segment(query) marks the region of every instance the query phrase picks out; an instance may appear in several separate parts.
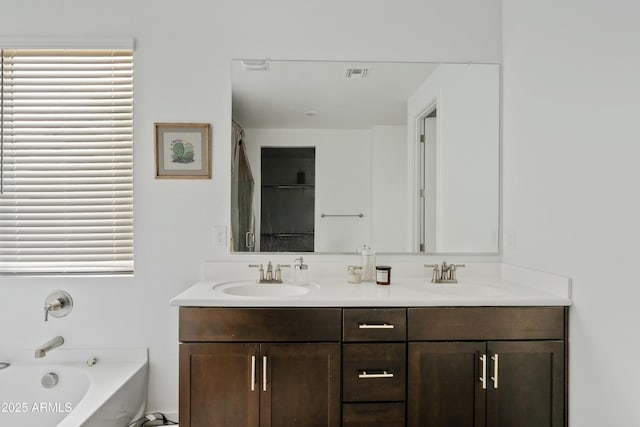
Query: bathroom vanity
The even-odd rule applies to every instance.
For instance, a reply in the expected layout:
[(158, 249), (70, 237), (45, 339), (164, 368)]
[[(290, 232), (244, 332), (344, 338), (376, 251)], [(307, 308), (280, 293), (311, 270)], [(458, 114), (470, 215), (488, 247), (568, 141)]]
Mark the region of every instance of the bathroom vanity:
[(569, 296), (499, 281), (475, 283), (484, 292), (469, 290), (469, 296), (451, 287), (444, 296), (431, 289), (425, 280), (397, 280), (386, 288), (372, 284), (348, 285), (344, 279), (321, 279), (314, 290), (299, 297), (242, 297), (216, 294), (219, 281), (202, 281), (172, 300), (179, 307), (180, 371), (180, 424), (186, 426), (395, 426), (491, 426), (558, 427), (567, 425), (567, 335)]
[(180, 424), (188, 426), (311, 426), (315, 425), (340, 426), (340, 412), (341, 309), (307, 309), (209, 308), (181, 307), (180, 315)]

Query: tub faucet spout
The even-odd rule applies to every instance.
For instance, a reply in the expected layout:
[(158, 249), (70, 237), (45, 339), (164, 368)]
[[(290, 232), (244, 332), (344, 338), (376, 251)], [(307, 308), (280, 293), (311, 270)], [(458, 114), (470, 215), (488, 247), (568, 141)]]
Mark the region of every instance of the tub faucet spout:
[(40, 358), (45, 357), (48, 352), (56, 348), (61, 346), (64, 342), (64, 338), (62, 336), (58, 336), (53, 339), (47, 342), (35, 350), (35, 358)]

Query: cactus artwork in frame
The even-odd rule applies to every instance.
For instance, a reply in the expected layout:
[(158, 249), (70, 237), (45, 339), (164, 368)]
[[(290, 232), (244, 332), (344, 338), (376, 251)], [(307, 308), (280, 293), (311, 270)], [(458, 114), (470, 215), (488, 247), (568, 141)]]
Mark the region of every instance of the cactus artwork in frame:
[(155, 146), (156, 178), (176, 178), (207, 179), (211, 178), (210, 160), (210, 124), (206, 123), (155, 123)]

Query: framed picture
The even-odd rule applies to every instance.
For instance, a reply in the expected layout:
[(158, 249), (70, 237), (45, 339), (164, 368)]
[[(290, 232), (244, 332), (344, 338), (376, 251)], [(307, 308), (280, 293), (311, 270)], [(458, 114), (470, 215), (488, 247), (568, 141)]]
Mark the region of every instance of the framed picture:
[(210, 124), (184, 123), (154, 123), (155, 129), (155, 150), (156, 178), (203, 179), (211, 179), (210, 162)]

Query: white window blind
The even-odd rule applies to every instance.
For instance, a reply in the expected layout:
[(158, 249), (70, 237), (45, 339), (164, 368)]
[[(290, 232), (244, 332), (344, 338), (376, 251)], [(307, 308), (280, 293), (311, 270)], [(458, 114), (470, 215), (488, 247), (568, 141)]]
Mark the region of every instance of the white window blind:
[(95, 50), (62, 50), (4, 49), (2, 53), (0, 99), (1, 150), (0, 241), (0, 274), (77, 273), (127, 273), (133, 271), (133, 178), (132, 174), (133, 134), (133, 56), (131, 51)]

